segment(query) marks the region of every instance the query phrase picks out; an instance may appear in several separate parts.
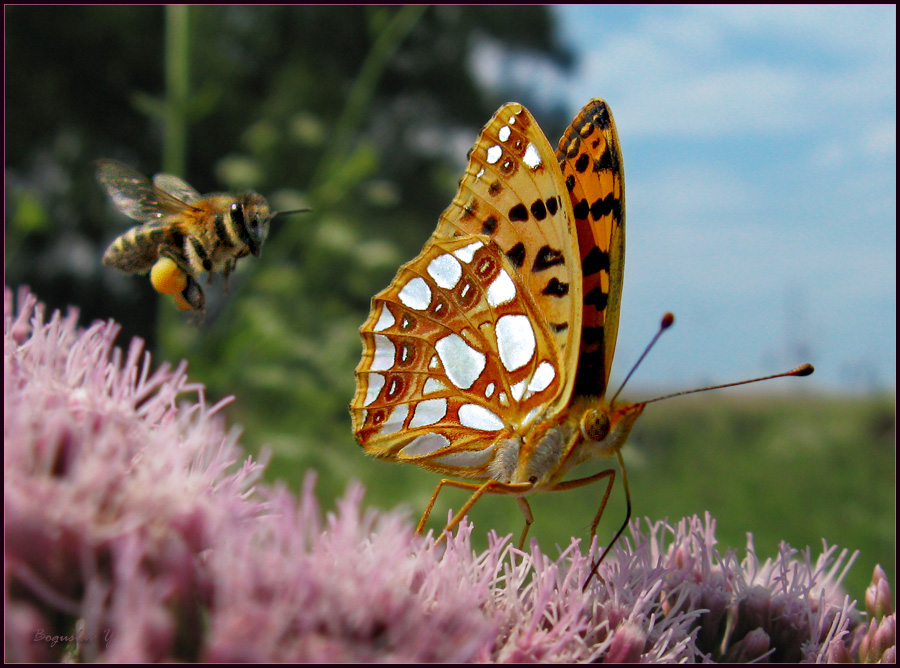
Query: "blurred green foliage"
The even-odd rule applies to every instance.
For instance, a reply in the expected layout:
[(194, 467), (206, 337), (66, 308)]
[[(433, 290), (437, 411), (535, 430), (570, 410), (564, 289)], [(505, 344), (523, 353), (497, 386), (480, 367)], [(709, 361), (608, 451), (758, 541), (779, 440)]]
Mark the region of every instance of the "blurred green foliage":
[[(391, 466), (365, 457), (352, 438), (348, 411), (361, 344), (357, 333), (374, 294), (388, 284), (401, 263), (414, 257), (451, 198), (475, 133), (501, 102), (515, 98), (532, 107), (553, 139), (568, 121), (561, 99), (555, 108), (542, 107), (523, 89), (486, 90), (473, 74), (481, 49), (520, 50), (565, 68), (572, 58), (556, 40), (551, 10), (543, 6), (453, 7), (199, 6), (172, 8), (141, 6), (6, 7), (6, 284), (29, 284), (51, 308), (78, 306), (84, 320), (114, 318), (123, 325), (122, 343), (135, 334), (144, 338), (160, 360), (189, 359), (191, 379), (206, 384), (210, 400), (237, 395), (225, 414), (245, 429), (243, 444), (253, 451), (265, 446), (275, 454), (268, 474), (297, 488), (306, 468), (319, 471), (319, 494), (327, 504), (352, 479), (364, 480), (372, 501), (387, 507), (403, 501), (414, 515), (420, 513), (439, 478), (413, 467)], [(630, 467), (636, 516), (676, 518), (710, 509), (719, 520), (719, 536), (730, 545), (743, 547), (742, 531), (753, 530), (760, 555), (772, 554), (779, 538), (799, 547), (826, 539), (864, 552), (852, 580), (857, 597), (876, 560), (893, 568), (892, 401), (809, 400), (723, 404), (719, 401), (682, 399), (653, 406), (639, 422), (625, 455)], [(208, 314), (199, 325), (153, 292), (148, 281), (106, 269), (99, 264), (104, 247), (129, 224), (108, 202), (94, 178), (92, 162), (101, 157), (117, 158), (148, 174), (172, 169), (203, 192), (252, 188), (267, 196), (276, 209), (311, 208), (313, 213), (278, 219), (260, 259), (243, 260), (225, 296), (218, 280), (207, 292)], [(533, 500), (536, 523), (531, 533), (547, 548), (585, 534), (602, 490), (587, 488)], [(518, 534), (522, 520), (510, 499), (481, 500), (472, 513), (478, 525)], [(450, 505), (458, 508), (466, 494), (452, 489), (439, 499), (431, 524), (437, 527)], [(618, 486), (600, 533), (611, 536), (623, 513)]]

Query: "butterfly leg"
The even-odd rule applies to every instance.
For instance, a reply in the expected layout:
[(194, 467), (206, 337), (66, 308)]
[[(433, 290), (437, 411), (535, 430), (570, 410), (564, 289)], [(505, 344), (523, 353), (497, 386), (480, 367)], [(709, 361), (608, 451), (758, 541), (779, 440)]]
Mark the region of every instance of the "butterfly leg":
[(533, 515), (529, 505), (525, 497), (517, 497), (516, 500), (518, 505), (525, 517), (525, 525), (518, 544), (518, 549), (523, 550), (525, 541), (528, 532), (533, 521)]
[[(463, 482), (450, 479), (442, 479), (437, 486), (417, 526), (416, 533), (422, 535), (426, 523), (429, 517), (438, 496), (443, 486), (447, 485), (464, 489), (477, 490), (485, 485), (481, 484)], [(467, 504), (466, 509), (470, 508), (472, 504)]]
[[(436, 539), (435, 544), (440, 543), (445, 537), (447, 533), (452, 531), (481, 496), (486, 493), (505, 494), (516, 494), (528, 491), (533, 486), (529, 483), (504, 483), (491, 479), (482, 484), (462, 482), (450, 479), (442, 479), (438, 485), (417, 527), (417, 533), (422, 533), (437, 497), (442, 487), (447, 485), (463, 489), (474, 490), (472, 495), (443, 530), (440, 536)], [(526, 533), (529, 523), (530, 508), (526, 517)]]
[(613, 485), (615, 478), (615, 469), (608, 469), (593, 475), (579, 479), (562, 482), (553, 487), (551, 491), (563, 491), (582, 487), (593, 483), (604, 478), (608, 478), (607, 487), (604, 494), (599, 508), (592, 523), (590, 535), (591, 539), (595, 536), (597, 527), (605, 510)]
[[(559, 483), (550, 491), (562, 491), (585, 486), (603, 478), (608, 478), (607, 487), (597, 513), (592, 523), (591, 532), (591, 540), (596, 534), (596, 530), (609, 498), (615, 478), (616, 469), (608, 469), (594, 475), (579, 479)], [(624, 522), (599, 558), (594, 564), (582, 589), (585, 590), (601, 564), (626, 528), (630, 519), (632, 508), (627, 476), (620, 451), (616, 450), (616, 454), (621, 468), (626, 499), (626, 516)]]

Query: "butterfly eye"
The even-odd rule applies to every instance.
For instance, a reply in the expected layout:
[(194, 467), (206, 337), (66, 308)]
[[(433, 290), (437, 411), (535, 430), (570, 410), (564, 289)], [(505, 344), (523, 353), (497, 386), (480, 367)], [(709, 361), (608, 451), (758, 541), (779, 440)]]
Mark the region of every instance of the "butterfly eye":
[(582, 418), (581, 423), (581, 429), (585, 438), (592, 441), (599, 442), (605, 439), (609, 433), (610, 429), (610, 419), (605, 411), (595, 409), (586, 412)]

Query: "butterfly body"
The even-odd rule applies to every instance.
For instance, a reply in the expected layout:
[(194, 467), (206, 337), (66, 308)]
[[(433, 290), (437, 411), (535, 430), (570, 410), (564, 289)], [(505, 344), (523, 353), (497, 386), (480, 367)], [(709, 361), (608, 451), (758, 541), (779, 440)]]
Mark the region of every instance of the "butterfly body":
[(411, 463), (442, 474), (475, 481), (471, 483), (447, 480), (441, 483), (476, 491), (457, 518), (484, 492), (515, 496), (530, 525), (530, 510), (523, 498), (535, 492), (569, 489), (604, 478), (611, 487), (615, 469), (576, 480), (563, 480), (574, 467), (595, 458), (616, 456), (644, 405), (610, 405), (605, 395), (616, 337), (624, 262), (624, 188), (621, 157), (614, 123), (605, 102), (593, 99), (576, 117), (554, 151), (529, 112), (516, 102), (502, 106), (480, 133), (455, 197), (417, 258), (402, 266), (388, 288), (374, 297), (370, 315), (360, 331), (364, 346), (351, 411), (355, 435), (367, 453), (386, 460)]

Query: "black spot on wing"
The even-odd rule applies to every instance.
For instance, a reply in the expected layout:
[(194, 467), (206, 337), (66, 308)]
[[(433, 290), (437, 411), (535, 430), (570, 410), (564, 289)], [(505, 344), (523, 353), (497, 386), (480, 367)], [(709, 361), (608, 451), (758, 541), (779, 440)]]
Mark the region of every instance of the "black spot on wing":
[(574, 215), (577, 220), (585, 220), (590, 212), (590, 208), (585, 198), (583, 198), (577, 203), (573, 207), (573, 211)]
[(488, 236), (492, 236), (496, 230), (498, 223), (497, 218), (492, 215), (485, 220), (482, 225), (482, 233)]
[(505, 253), (515, 267), (517, 269), (521, 268), (524, 262), (526, 253), (525, 247), (523, 243), (519, 242)]
[(565, 263), (565, 259), (561, 250), (554, 249), (545, 244), (537, 253), (532, 268), (533, 271), (537, 272), (542, 271), (554, 266)]
[(510, 209), (509, 214), (509, 219), (513, 222), (523, 222), (528, 220), (529, 213), (527, 207), (522, 203), (520, 203)]
[(590, 207), (590, 212), (592, 217), (595, 221), (606, 215), (613, 214), (617, 221), (621, 219), (621, 201), (611, 193), (603, 198), (599, 198), (592, 203)]
[(598, 311), (602, 311), (606, 309), (608, 301), (608, 295), (599, 287), (595, 287), (584, 296), (584, 304), (594, 306)]
[(554, 277), (550, 279), (542, 292), (542, 294), (550, 296), (561, 297), (567, 295), (569, 291), (569, 284), (561, 281)]
[(610, 269), (610, 261), (609, 254), (603, 251), (595, 245), (584, 259), (582, 264), (583, 276), (589, 276), (597, 273), (602, 270), (608, 272)]

